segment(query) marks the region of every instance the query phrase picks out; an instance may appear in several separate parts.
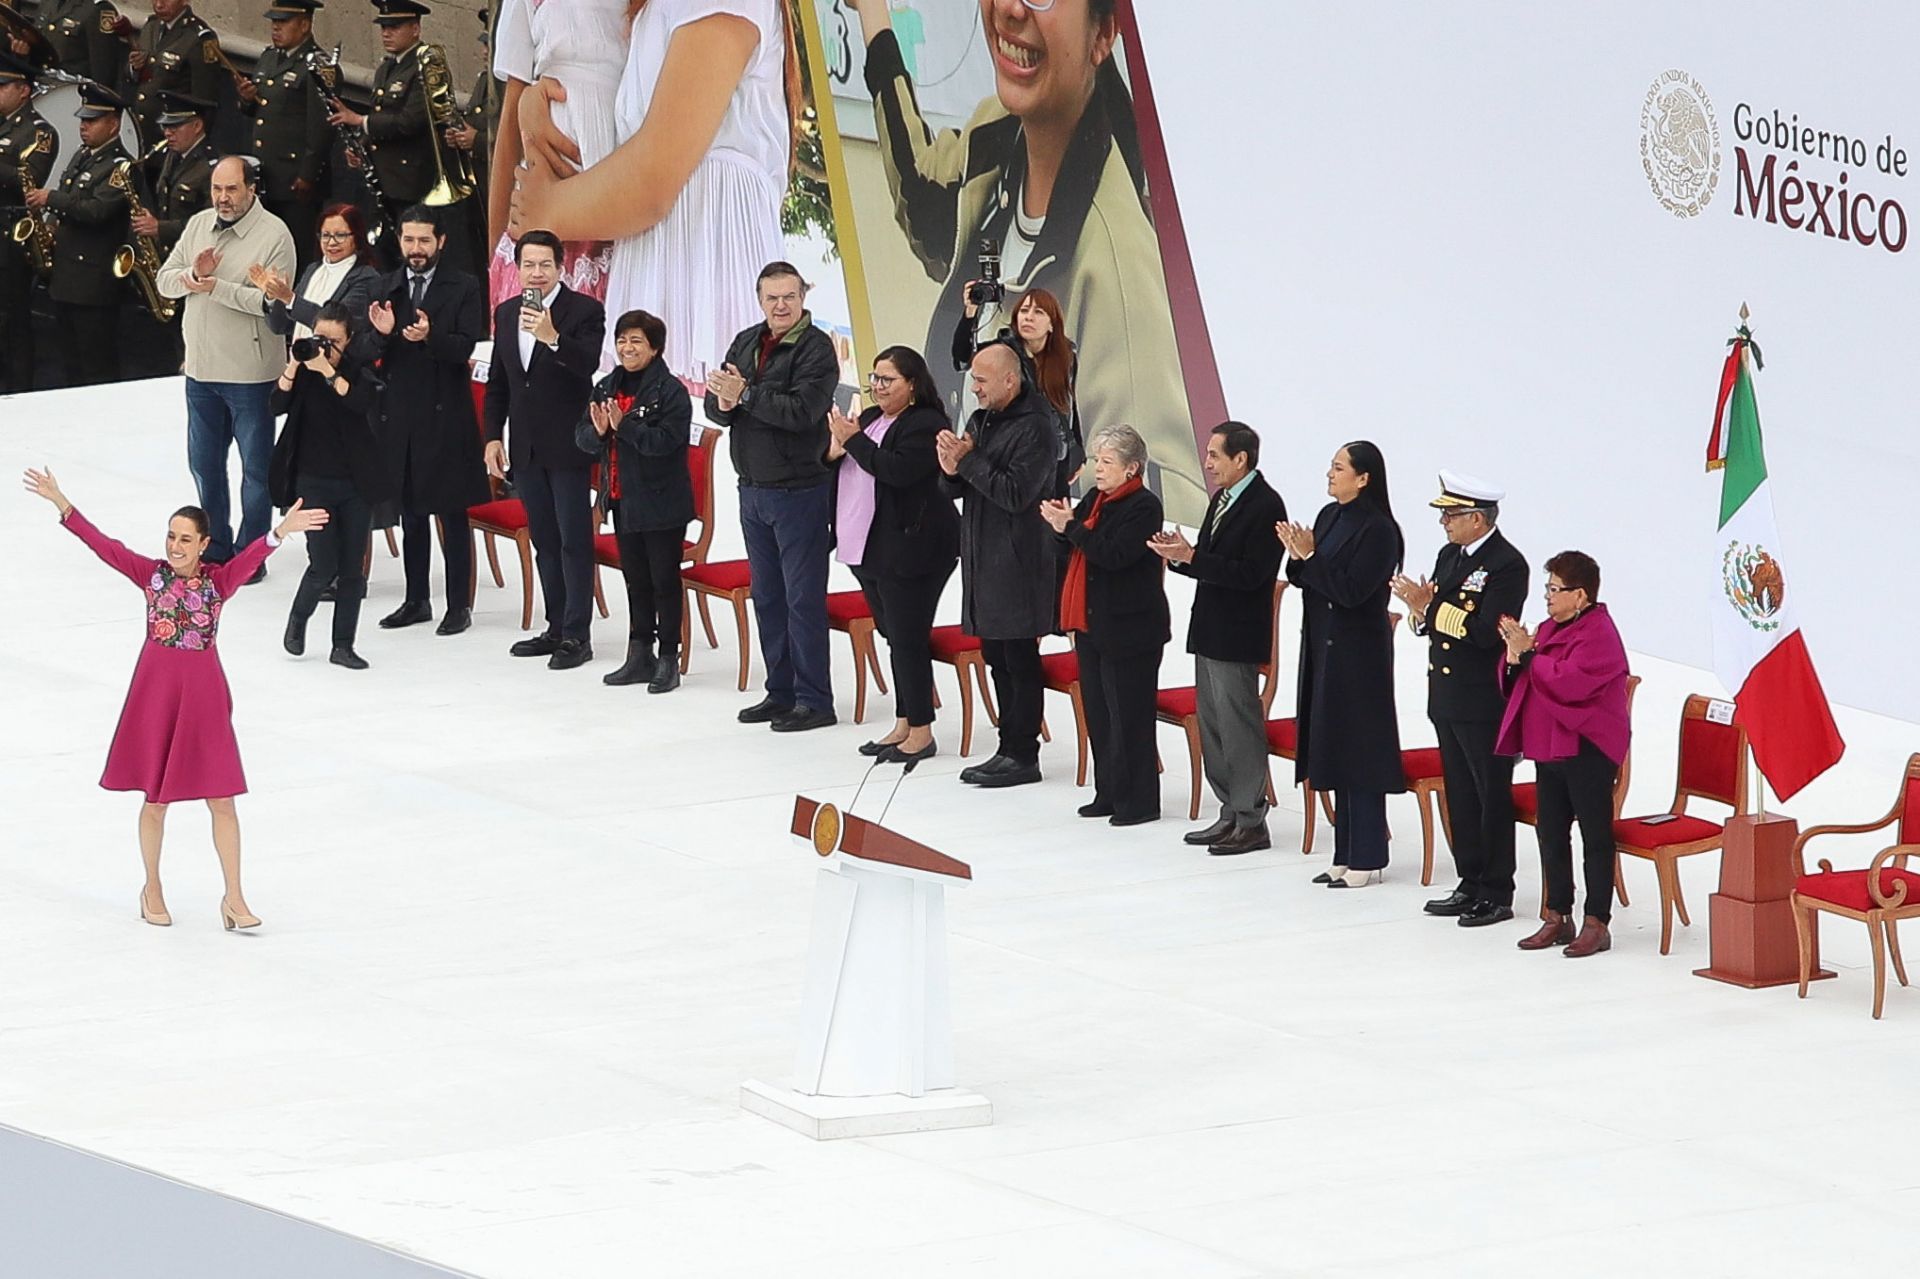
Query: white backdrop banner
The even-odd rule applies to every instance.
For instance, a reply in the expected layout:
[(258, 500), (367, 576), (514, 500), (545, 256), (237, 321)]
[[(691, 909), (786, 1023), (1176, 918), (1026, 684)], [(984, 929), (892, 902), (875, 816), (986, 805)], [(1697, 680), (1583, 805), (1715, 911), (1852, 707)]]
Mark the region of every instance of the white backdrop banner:
[(1230, 410), (1264, 431), (1268, 469), (1301, 519), (1323, 503), (1325, 461), (1343, 441), (1370, 437), (1384, 449), (1413, 568), (1428, 569), (1441, 538), (1425, 505), (1443, 464), (1506, 483), (1505, 530), (1535, 565), (1570, 546), (1593, 553), (1629, 647), (1710, 668), (1709, 602), (1722, 585), (1707, 571), (1719, 486), (1703, 469), (1719, 368), (1743, 301), (1767, 363), (1756, 384), (1782, 538), (1796, 570), (1787, 587), (1831, 696), (1850, 705), (1920, 721), (1920, 681), (1908, 676), (1906, 638), (1920, 629), (1920, 595), (1908, 589), (1920, 455), (1905, 379), (1914, 348), (1920, 193), (1920, 110), (1905, 52), (1920, 46), (1920, 8), (1839, 2), (1820, 9), (1761, 0), (1731, 10), (1635, 0), (1579, 9), (1519, 2), (1359, 6), (1219, 0), (1205, 7), (1140, 5), (1141, 38), (1153, 52), (1160, 113)]

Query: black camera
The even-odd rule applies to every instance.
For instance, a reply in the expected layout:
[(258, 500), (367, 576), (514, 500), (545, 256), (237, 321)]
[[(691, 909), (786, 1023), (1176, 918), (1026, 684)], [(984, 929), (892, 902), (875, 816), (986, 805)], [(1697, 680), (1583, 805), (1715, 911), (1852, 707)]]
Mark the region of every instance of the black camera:
[(978, 254), (978, 278), (969, 288), (968, 301), (978, 307), (1000, 304), (1005, 298), (1005, 288), (1000, 279), (1001, 255), (991, 240), (983, 239), (980, 243)]
[(298, 362), (305, 363), (324, 353), (331, 353), (333, 345), (331, 341), (315, 336), (295, 339), (291, 345), (291, 357)]

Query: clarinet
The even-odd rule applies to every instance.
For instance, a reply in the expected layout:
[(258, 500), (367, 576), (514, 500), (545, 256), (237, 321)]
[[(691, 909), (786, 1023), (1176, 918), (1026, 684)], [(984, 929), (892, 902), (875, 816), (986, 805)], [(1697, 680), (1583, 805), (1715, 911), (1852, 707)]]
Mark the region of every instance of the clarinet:
[[(393, 228), (392, 211), (378, 178), (363, 129), (357, 126), (343, 125), (338, 128), (343, 149), (355, 163), (373, 204), (376, 224), (369, 234), (370, 241), (379, 242), (383, 236), (391, 237)], [(330, 55), (322, 55), (317, 48), (308, 52), (305, 57), (308, 68), (329, 115), (347, 109), (336, 88), (342, 46), (336, 43)]]

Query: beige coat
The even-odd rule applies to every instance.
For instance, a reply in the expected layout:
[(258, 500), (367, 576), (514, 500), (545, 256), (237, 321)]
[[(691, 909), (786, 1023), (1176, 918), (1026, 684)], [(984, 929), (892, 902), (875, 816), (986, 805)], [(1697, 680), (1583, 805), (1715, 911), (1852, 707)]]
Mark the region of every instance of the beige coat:
[[(205, 209), (191, 216), (158, 274), (158, 287), (162, 296), (185, 299), (183, 321), (186, 375), (196, 381), (226, 383), (274, 382), (287, 361), (286, 341), (269, 326), (263, 292), (248, 282), (248, 268), (257, 262), (293, 280), (297, 269), (294, 243), (286, 225), (258, 201), (230, 228), (217, 231), (215, 210)], [(184, 283), (199, 252), (209, 246), (219, 254), (212, 293), (191, 293)]]

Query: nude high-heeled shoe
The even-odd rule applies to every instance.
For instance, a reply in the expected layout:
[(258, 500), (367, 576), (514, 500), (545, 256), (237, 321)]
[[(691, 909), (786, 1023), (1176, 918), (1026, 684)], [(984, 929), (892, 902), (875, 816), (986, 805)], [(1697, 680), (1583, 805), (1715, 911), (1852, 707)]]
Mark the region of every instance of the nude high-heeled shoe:
[(1333, 889), (1361, 888), (1382, 882), (1384, 875), (1383, 869), (1366, 870), (1355, 870), (1348, 867), (1342, 875), (1332, 878), (1327, 887)]
[(141, 889), (139, 904), (140, 916), (143, 921), (151, 925), (164, 927), (170, 926), (173, 922), (169, 913), (164, 910), (155, 912), (149, 910), (146, 901), (144, 889)]
[(221, 913), (224, 930), (231, 931), (237, 929), (250, 929), (259, 927), (262, 921), (256, 916), (249, 914), (237, 914), (230, 907), (224, 897), (221, 902)]

